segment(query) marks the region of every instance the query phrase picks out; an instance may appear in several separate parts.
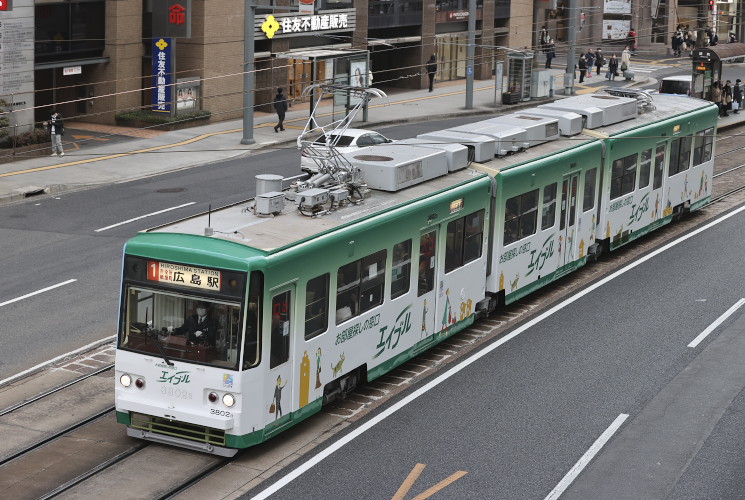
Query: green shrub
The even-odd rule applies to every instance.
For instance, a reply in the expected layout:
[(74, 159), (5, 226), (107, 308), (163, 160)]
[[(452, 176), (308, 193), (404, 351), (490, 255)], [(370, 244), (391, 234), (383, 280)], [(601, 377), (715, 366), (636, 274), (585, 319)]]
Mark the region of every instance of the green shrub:
[(148, 110), (132, 110), (116, 114), (115, 118), (117, 122), (138, 122), (154, 124), (169, 124), (182, 122), (186, 122), (194, 120), (205, 120), (210, 118), (211, 112), (207, 110), (201, 110), (185, 113), (181, 113), (175, 116), (171, 116), (166, 114), (155, 113)]
[(0, 148), (9, 149), (15, 147), (23, 147), (38, 144), (50, 143), (50, 137), (49, 132), (41, 128), (37, 128), (32, 131), (20, 134), (14, 138), (10, 135), (5, 135), (0, 138)]

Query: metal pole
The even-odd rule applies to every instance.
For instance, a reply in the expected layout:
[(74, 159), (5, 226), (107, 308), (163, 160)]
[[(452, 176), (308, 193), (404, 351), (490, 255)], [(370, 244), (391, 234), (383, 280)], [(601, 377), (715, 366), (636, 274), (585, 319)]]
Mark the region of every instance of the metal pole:
[(569, 32), (567, 52), (567, 63), (564, 81), (565, 95), (574, 95), (574, 86), (575, 64), (576, 60), (575, 56), (576, 46), (576, 33), (577, 15), (578, 11), (577, 6), (577, 0), (569, 0)]
[(254, 63), (254, 28), (255, 6), (252, 0), (244, 0), (244, 78), (243, 113), (243, 136), (240, 143), (245, 145), (254, 144), (255, 142), (253, 135), (254, 121), (254, 92), (255, 86)]
[(466, 74), (467, 78), (466, 83), (466, 109), (473, 109), (474, 74), (475, 40), (476, 18), (476, 0), (469, 0), (468, 34), (467, 55), (467, 69)]

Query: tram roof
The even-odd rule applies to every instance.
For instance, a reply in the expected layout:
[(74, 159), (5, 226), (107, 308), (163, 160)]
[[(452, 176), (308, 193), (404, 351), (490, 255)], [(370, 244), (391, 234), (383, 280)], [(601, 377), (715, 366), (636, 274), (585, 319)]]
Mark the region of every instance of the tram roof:
[[(246, 201), (147, 230), (148, 233), (171, 233), (204, 236), (206, 228), (211, 227), (214, 232), (209, 237), (242, 244), (266, 252), (273, 252), (350, 223), (459, 185), (486, 175), (471, 168), (453, 172), (395, 192), (372, 190), (371, 196), (358, 205), (348, 204), (323, 215), (313, 218), (300, 214), (291, 201), (287, 201), (282, 213), (274, 217), (260, 216), (247, 209), (254, 203)], [(493, 175), (500, 171), (509, 169), (593, 142), (604, 137), (610, 138), (638, 128), (714, 105), (710, 102), (688, 97), (656, 95), (652, 98), (657, 109), (637, 115), (634, 118), (568, 137), (564, 137), (538, 145), (516, 154), (495, 158), (479, 169)]]
[(485, 176), (485, 174), (469, 169), (463, 169), (396, 192), (388, 192), (375, 190), (360, 204), (348, 204), (321, 216), (311, 217), (300, 214), (291, 201), (287, 201), (285, 208), (279, 216), (258, 216), (246, 208), (254, 203), (245, 201), (207, 213), (197, 215), (145, 231), (151, 233), (177, 233), (203, 236), (208, 225), (214, 230), (211, 237), (242, 244), (267, 252), (287, 247), (336, 228), (413, 201)]

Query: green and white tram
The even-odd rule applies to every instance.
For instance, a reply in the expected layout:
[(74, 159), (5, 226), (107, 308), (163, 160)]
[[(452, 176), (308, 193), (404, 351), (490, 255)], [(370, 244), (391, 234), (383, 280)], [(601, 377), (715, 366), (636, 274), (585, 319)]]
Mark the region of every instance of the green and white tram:
[[(505, 147), (506, 129), (486, 124), (470, 142), (425, 139), (370, 147), (342, 156), (340, 163), (320, 165), (318, 174), (283, 191), (280, 185), (262, 186), (257, 198), (142, 232), (126, 243), (116, 364), (116, 416), (132, 436), (228, 456), (267, 439), (318, 411), (325, 402), (381, 375), (492, 311), (585, 264), (588, 257), (624, 244), (672, 219), (673, 215), (703, 206), (710, 199), (716, 107), (703, 101), (662, 96), (627, 97), (603, 94), (596, 101), (586, 96), (560, 101), (574, 110), (540, 108), (511, 115), (514, 123), (539, 121), (549, 137), (561, 128), (563, 136), (552, 140), (536, 138), (527, 125), (519, 148)], [(491, 157), (481, 163), (468, 163), (468, 154)], [(527, 146), (521, 153), (502, 155)]]

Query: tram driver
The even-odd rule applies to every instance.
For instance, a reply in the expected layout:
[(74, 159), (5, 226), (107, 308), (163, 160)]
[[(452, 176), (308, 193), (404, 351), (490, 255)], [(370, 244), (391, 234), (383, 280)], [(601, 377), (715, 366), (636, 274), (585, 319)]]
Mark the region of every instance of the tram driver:
[(182, 325), (173, 331), (177, 334), (185, 334), (189, 342), (201, 344), (205, 342), (208, 346), (215, 347), (217, 330), (216, 326), (212, 318), (208, 315), (209, 305), (205, 302), (199, 302), (195, 309), (196, 313), (187, 317)]

